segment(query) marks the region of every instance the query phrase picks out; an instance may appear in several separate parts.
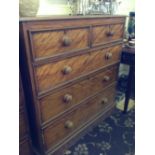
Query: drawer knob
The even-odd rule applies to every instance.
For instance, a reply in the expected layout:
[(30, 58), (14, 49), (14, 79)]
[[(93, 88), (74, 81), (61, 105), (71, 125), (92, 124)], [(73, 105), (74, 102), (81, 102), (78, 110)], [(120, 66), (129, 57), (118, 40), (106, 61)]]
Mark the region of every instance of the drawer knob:
[(72, 95), (68, 94), (64, 95), (64, 98), (63, 99), (65, 103), (70, 103), (72, 100)]
[(71, 44), (71, 40), (68, 36), (64, 36), (62, 40), (63, 46), (69, 46)]
[(114, 34), (114, 32), (110, 31), (105, 34), (109, 37), (112, 37)]
[(110, 77), (108, 76), (104, 76), (104, 81), (109, 81), (110, 79)]
[(65, 122), (65, 128), (72, 129), (74, 126), (73, 122), (69, 120)]
[(68, 73), (72, 72), (72, 68), (69, 66), (65, 66), (62, 71), (64, 75), (65, 74), (70, 74)]
[(101, 101), (101, 104), (105, 104), (108, 103), (108, 99), (107, 98), (103, 98)]
[(111, 52), (107, 52), (105, 56), (106, 59), (108, 59), (112, 58), (112, 53)]

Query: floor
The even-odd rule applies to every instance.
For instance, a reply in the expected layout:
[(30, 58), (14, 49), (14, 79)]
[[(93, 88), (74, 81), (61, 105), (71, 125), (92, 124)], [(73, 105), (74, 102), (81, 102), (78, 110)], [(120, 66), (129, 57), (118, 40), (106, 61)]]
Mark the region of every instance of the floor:
[[(128, 110), (129, 111), (125, 114), (122, 113), (124, 102), (124, 92), (119, 90), (121, 90), (122, 89), (118, 89), (118, 91), (116, 99), (116, 107), (112, 115), (103, 121), (95, 127), (78, 141), (76, 144), (67, 150), (66, 155), (134, 155), (135, 149), (135, 115), (134, 100), (134, 96), (130, 101)], [(119, 88), (122, 88), (122, 86), (119, 85)]]
[(67, 154), (70, 155), (134, 155), (135, 145), (135, 138), (134, 140), (135, 132), (135, 116), (134, 114), (135, 112), (133, 107), (127, 114), (123, 114), (121, 110), (117, 109), (116, 108), (112, 115), (99, 124), (83, 137), (73, 146), (69, 149)]

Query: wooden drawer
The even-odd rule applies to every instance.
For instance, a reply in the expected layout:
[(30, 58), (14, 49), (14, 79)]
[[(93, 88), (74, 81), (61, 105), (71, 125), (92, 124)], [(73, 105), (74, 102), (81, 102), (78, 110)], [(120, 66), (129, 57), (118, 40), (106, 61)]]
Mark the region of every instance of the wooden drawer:
[(79, 77), (83, 75), (99, 69), (102, 68), (107, 65), (118, 62), (120, 59), (120, 54), (122, 46), (121, 45), (117, 45), (112, 47), (99, 50), (95, 52), (89, 53), (82, 55), (65, 59), (60, 61), (47, 64), (35, 68), (36, 77), (37, 83), (37, 88), (39, 93), (41, 93), (44, 91), (48, 91), (56, 86), (62, 84), (63, 82), (67, 82), (66, 83), (75, 78)]
[(51, 57), (55, 55), (60, 55), (58, 54), (64, 53), (76, 51), (88, 48), (89, 44), (89, 40), (88, 38), (89, 34), (89, 30), (88, 27), (83, 27), (79, 28), (79, 27), (77, 28), (71, 28), (57, 29), (49, 30), (51, 29), (39, 30), (34, 30), (30, 31), (31, 42), (31, 46), (33, 55), (33, 58), (36, 59), (42, 58)]
[(95, 46), (101, 44), (106, 44), (106, 43), (115, 41), (119, 40), (123, 38), (123, 33), (124, 25), (122, 24), (113, 24), (109, 25), (101, 25), (93, 27), (93, 46)]
[(40, 98), (40, 103), (41, 119), (43, 123), (50, 120), (59, 115), (67, 110), (68, 110), (79, 103), (83, 100), (92, 95), (100, 91), (111, 83), (115, 81), (117, 77), (118, 67), (119, 66), (112, 66), (111, 68), (107, 69), (103, 72), (99, 73), (96, 75), (92, 77), (89, 77), (85, 79), (84, 80), (72, 85), (71, 86), (60, 90), (61, 91), (56, 92), (51, 95), (44, 97), (41, 100)]
[(28, 128), (26, 122), (25, 114), (24, 111), (21, 111), (19, 114), (19, 137), (21, 138), (27, 134), (28, 132)]
[(19, 155), (33, 155), (32, 149), (30, 143), (29, 139), (27, 137), (26, 139), (20, 142), (19, 147)]
[(46, 150), (55, 145), (59, 142), (64, 138), (70, 135), (73, 131), (78, 130), (81, 126), (92, 118), (94, 117), (92, 116), (98, 115), (102, 110), (103, 112), (106, 106), (114, 104), (115, 88), (115, 87), (113, 84), (112, 86), (96, 96), (96, 97), (91, 99), (85, 103), (80, 105), (79, 107), (74, 109), (71, 113), (69, 113), (65, 116), (61, 116), (61, 118), (59, 119), (50, 126), (43, 129), (43, 133), (44, 137)]

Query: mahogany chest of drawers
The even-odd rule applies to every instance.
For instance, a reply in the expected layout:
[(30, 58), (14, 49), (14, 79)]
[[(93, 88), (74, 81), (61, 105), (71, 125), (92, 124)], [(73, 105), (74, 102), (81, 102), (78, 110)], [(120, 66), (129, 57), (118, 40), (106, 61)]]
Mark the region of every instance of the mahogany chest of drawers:
[(33, 147), (36, 153), (42, 155), (61, 155), (65, 154), (65, 150), (77, 140), (79, 136), (83, 134), (101, 119), (107, 116), (111, 112), (114, 107), (115, 89), (117, 78), (118, 69), (123, 40), (125, 17), (123, 16), (84, 16), (82, 17), (48, 17), (26, 18), (20, 19), (20, 64), (22, 67), (22, 74), (24, 78), (25, 84), (26, 95), (29, 100), (28, 105), (30, 122), (32, 137)]

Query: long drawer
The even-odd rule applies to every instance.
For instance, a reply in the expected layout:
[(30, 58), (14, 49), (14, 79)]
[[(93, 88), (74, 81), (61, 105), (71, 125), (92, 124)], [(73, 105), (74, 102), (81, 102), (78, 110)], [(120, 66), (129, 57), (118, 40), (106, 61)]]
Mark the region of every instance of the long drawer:
[(56, 145), (59, 142), (64, 138), (72, 134), (73, 132), (74, 131), (78, 129), (85, 123), (90, 120), (93, 116), (97, 115), (101, 112), (107, 107), (105, 106), (111, 106), (109, 105), (114, 104), (115, 90), (115, 85), (113, 85), (101, 93), (99, 93), (96, 97), (91, 99), (85, 103), (76, 108), (71, 112), (66, 115), (67, 116), (62, 116), (50, 126), (43, 129), (43, 133), (45, 145), (46, 150), (47, 150), (52, 146)]
[(68, 82), (73, 79), (88, 73), (99, 69), (107, 65), (118, 62), (120, 59), (120, 54), (122, 46), (121, 47), (121, 44), (112, 47), (99, 50), (95, 52), (89, 53), (74, 57), (68, 58), (67, 59), (52, 63), (43, 65), (39, 67), (36, 67), (35, 71), (37, 87), (39, 93), (45, 92), (51, 89), (56, 86), (61, 84), (64, 82)]
[(109, 84), (117, 80), (118, 64), (117, 66), (113, 66), (106, 69), (102, 72), (95, 75), (96, 76), (91, 76), (81, 81), (66, 88), (60, 90), (60, 91), (53, 93), (52, 94), (52, 95), (47, 96), (40, 99), (40, 103), (41, 119), (43, 123), (50, 120), (71, 108), (79, 103), (86, 98), (100, 91), (105, 87), (109, 85)]

